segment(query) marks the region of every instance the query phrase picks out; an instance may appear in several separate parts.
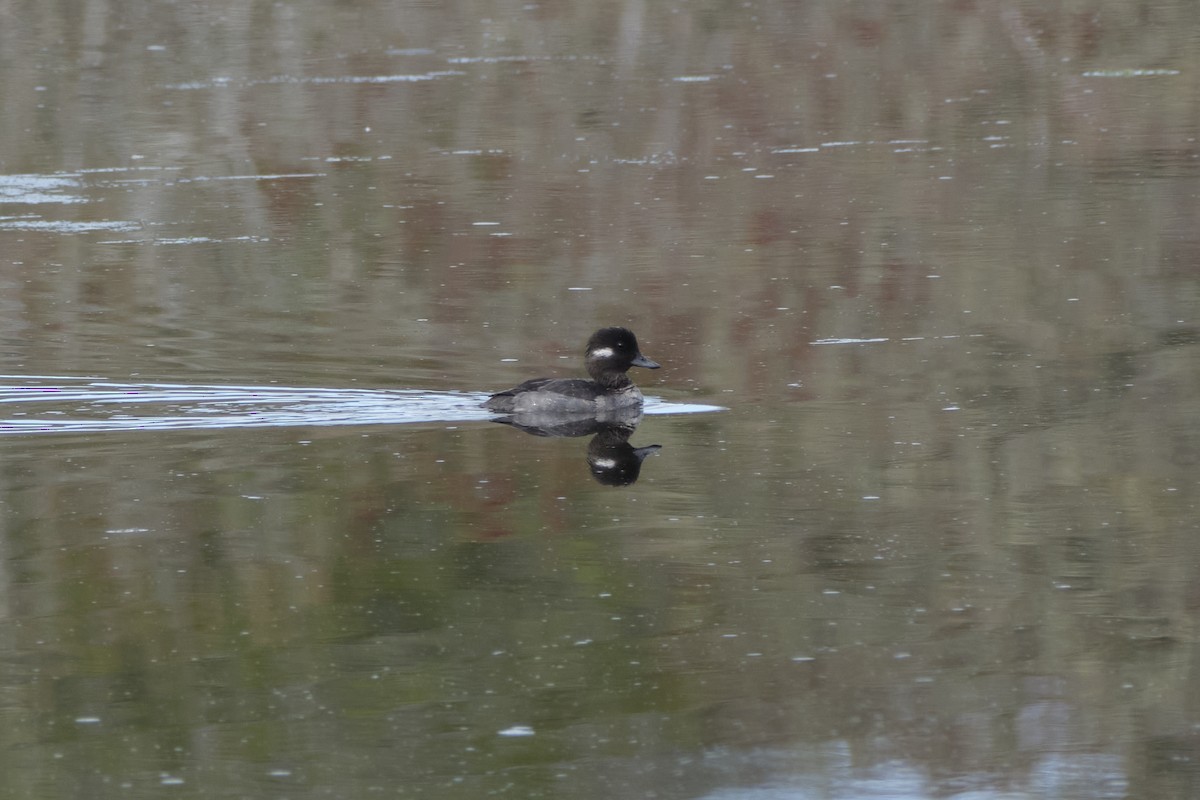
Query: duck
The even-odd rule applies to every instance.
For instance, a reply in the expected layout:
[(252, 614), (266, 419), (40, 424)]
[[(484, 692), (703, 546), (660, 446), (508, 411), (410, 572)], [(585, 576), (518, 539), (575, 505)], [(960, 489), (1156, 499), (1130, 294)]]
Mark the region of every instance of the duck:
[(588, 339), (585, 350), (585, 368), (591, 380), (563, 378), (539, 378), (528, 380), (510, 389), (493, 394), (483, 403), (483, 407), (494, 412), (510, 414), (562, 414), (605, 413), (620, 409), (641, 407), (644, 395), (626, 374), (633, 367), (658, 370), (661, 365), (643, 355), (633, 332), (623, 327), (606, 327), (598, 330)]

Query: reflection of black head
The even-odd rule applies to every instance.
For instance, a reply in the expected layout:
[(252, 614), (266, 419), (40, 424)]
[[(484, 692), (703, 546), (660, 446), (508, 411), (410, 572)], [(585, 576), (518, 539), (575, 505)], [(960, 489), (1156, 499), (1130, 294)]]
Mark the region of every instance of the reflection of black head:
[(623, 427), (613, 426), (599, 432), (588, 445), (587, 456), (588, 463), (594, 478), (603, 485), (624, 486), (633, 484), (639, 477), (642, 463), (647, 456), (661, 449), (661, 444), (635, 448), (627, 441), (633, 430)]
[(634, 448), (628, 441), (642, 419), (641, 407), (610, 410), (599, 415), (580, 415), (517, 413), (495, 418), (495, 422), (509, 425), (536, 436), (557, 437), (576, 437), (595, 434), (587, 449), (587, 460), (593, 476), (602, 484), (614, 486), (630, 485), (638, 479), (642, 462), (647, 456), (661, 449), (660, 444)]
[(635, 431), (642, 418), (641, 406), (630, 406), (599, 412), (561, 412), (529, 411), (512, 413), (492, 420), (497, 423), (506, 424), (536, 436), (559, 437), (576, 437), (594, 434), (610, 428), (618, 427), (627, 429), (626, 439)]

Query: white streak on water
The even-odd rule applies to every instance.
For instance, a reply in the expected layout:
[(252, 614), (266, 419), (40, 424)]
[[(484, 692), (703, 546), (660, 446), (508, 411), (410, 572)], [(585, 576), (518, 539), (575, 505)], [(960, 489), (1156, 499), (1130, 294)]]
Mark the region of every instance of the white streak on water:
[(816, 340), (810, 343), (816, 345), (845, 344), (858, 344), (887, 342), (890, 339), (886, 338), (835, 338)]
[[(0, 434), (75, 432), (152, 431), (307, 426), (388, 425), (443, 422), (489, 421), (496, 416), (480, 407), (489, 394), (481, 392), (437, 392), (403, 389), (332, 389), (315, 387), (134, 383), (117, 383), (94, 378), (73, 379), (56, 376), (0, 376), (15, 383), (0, 384)], [(702, 413), (723, 410), (714, 406), (668, 402), (648, 397), (644, 410), (647, 415)]]
[[(878, 338), (832, 338), (815, 340), (809, 343), (813, 345), (831, 345), (852, 344), (885, 343), (893, 340), (888, 337)], [(942, 335), (904, 337), (898, 339), (899, 342), (910, 342), (930, 340), (950, 340), (962, 338), (982, 338), (985, 334), (948, 334)]]
[(1177, 76), (1181, 74), (1181, 70), (1169, 69), (1139, 68), (1132, 68), (1128, 69), (1098, 70), (1086, 71), (1081, 74), (1085, 77), (1141, 77), (1164, 76)]
[(540, 61), (594, 61), (598, 59), (594, 56), (567, 55), (563, 56), (547, 55), (509, 55), (505, 56), (467, 56), (447, 58), (447, 63), (459, 65), (480, 64), (521, 63)]
[(505, 737), (526, 737), (535, 735), (535, 731), (532, 727), (524, 725), (518, 725), (498, 731), (498, 735)]
[(64, 190), (77, 190), (83, 187), (78, 173), (57, 173), (53, 174), (24, 174), (0, 175), (0, 202), (15, 204), (74, 204), (88, 202), (85, 198), (72, 194), (66, 194)]
[(461, 71), (445, 70), (418, 74), (372, 75), (358, 76), (300, 76), (282, 75), (259, 79), (236, 80), (226, 77), (219, 77), (205, 81), (192, 81), (174, 84), (165, 84), (162, 88), (173, 90), (196, 90), (215, 89), (232, 87), (241, 88), (265, 85), (318, 85), (341, 84), (378, 84), (409, 83), (429, 81), (445, 77), (465, 75)]
[(58, 233), (81, 233), (97, 231), (132, 231), (142, 229), (138, 223), (127, 221), (72, 221), (27, 219), (21, 220), (0, 222), (0, 228), (12, 230), (43, 231)]
[(258, 180), (269, 181), (288, 179), (313, 178), (325, 177), (327, 173), (289, 173), (291, 174), (243, 175), (213, 176), (199, 176), (191, 178), (181, 178), (175, 182), (180, 184), (223, 181), (236, 181), (243, 180), (254, 181)]

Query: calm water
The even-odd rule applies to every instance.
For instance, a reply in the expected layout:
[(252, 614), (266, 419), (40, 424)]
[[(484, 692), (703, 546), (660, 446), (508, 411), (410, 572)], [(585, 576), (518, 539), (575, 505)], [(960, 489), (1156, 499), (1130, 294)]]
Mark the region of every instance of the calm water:
[[(1200, 795), (1200, 25), (1193, 2), (702, 2), (0, 3), (0, 775), (0, 798), (272, 797), (851, 799), (1192, 798)], [(610, 323), (631, 326), (661, 371), (633, 373), (651, 399), (637, 428), (539, 437), (490, 420), (477, 401), (528, 376), (577, 374), (587, 334)]]

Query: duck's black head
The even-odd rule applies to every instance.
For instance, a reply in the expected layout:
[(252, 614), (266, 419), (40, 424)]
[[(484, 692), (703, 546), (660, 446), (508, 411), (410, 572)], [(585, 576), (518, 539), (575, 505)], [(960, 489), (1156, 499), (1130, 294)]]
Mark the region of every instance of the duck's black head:
[(585, 358), (588, 373), (596, 381), (606, 386), (613, 386), (629, 381), (624, 372), (634, 366), (657, 370), (660, 365), (641, 354), (636, 338), (632, 331), (622, 327), (608, 327), (596, 331), (588, 340)]

